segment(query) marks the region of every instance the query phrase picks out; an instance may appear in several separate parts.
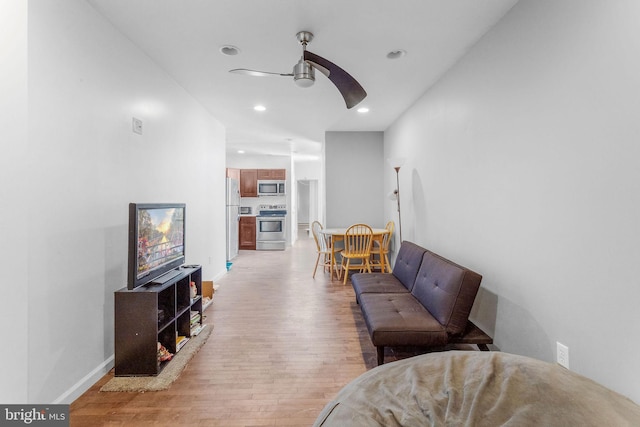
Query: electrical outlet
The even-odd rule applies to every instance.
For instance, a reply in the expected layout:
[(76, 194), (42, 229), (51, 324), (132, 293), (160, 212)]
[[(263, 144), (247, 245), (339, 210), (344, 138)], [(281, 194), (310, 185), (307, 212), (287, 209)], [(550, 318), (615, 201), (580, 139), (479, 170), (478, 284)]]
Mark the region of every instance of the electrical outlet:
[(566, 368), (569, 369), (569, 348), (561, 343), (557, 341), (557, 363)]
[(132, 122), (132, 126), (133, 132), (138, 134), (142, 135), (143, 131), (142, 132), (143, 125), (142, 120), (133, 117)]

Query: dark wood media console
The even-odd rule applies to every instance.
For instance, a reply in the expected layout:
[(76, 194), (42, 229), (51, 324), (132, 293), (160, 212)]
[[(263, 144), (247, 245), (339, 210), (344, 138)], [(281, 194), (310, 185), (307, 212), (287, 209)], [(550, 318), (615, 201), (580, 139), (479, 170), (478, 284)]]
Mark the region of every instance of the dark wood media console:
[[(197, 318), (199, 322), (202, 317), (202, 270), (200, 266), (183, 266), (176, 270), (178, 274), (164, 281), (156, 279), (155, 282), (130, 290), (124, 288), (114, 292), (115, 302), (115, 376), (149, 376), (158, 374), (168, 362), (160, 362), (158, 356), (158, 342), (174, 355), (178, 350), (177, 337), (191, 338), (192, 319)], [(190, 283), (194, 282), (197, 292), (196, 298), (191, 298)]]

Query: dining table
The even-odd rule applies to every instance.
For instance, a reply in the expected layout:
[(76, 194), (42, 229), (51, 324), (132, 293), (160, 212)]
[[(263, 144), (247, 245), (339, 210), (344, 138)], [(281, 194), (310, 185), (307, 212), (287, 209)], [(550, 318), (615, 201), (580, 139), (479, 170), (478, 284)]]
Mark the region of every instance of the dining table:
[[(331, 241), (331, 278), (333, 278), (333, 271), (336, 270), (336, 275), (339, 280), (340, 278), (337, 269), (335, 254), (336, 255), (335, 249), (337, 242), (343, 241), (347, 230), (350, 227), (339, 227), (337, 228), (325, 228), (321, 230), (321, 233), (330, 237)], [(390, 232), (385, 228), (372, 228), (372, 237), (373, 241), (378, 241), (381, 246), (382, 244), (383, 236)], [(381, 271), (385, 271), (386, 266), (384, 257), (381, 257), (380, 264), (381, 262)]]

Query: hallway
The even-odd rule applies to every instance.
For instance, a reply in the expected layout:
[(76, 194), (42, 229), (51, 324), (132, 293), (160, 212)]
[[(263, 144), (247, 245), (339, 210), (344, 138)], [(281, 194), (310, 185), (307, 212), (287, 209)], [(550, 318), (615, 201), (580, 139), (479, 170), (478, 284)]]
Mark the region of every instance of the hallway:
[(310, 426), (322, 408), (347, 383), (376, 364), (376, 352), (370, 341), (351, 286), (329, 280), (329, 275), (319, 270), (315, 279), (311, 278), (316, 256), (314, 240), (301, 235), (295, 245), (285, 251), (241, 251), (228, 274), (219, 281), (213, 304), (206, 312), (206, 323), (214, 325), (214, 330), (206, 344), (192, 360), (175, 383), (167, 391), (142, 393), (100, 393), (98, 388), (113, 375), (106, 376), (71, 405), (71, 426), (101, 425), (120, 426), (168, 425), (233, 426)]

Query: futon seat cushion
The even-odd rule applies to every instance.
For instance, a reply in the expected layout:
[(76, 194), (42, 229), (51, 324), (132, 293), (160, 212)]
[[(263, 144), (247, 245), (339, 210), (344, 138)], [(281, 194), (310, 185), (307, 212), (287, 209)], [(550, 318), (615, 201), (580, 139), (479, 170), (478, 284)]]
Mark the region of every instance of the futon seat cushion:
[(360, 303), (362, 311), (372, 342), (376, 346), (396, 346), (401, 345), (434, 346), (446, 345), (448, 339), (448, 335), (445, 329), (424, 307), (421, 303), (409, 293), (380, 294), (372, 293), (360, 294)]
[(352, 285), (358, 300), (361, 293), (406, 293), (411, 291), (418, 273), (423, 256), (427, 250), (411, 242), (403, 241), (399, 250), (392, 273), (357, 273), (351, 276)]
[(392, 274), (386, 273), (357, 273), (352, 275), (351, 279), (354, 290), (357, 297), (363, 293), (408, 293), (411, 291)]

